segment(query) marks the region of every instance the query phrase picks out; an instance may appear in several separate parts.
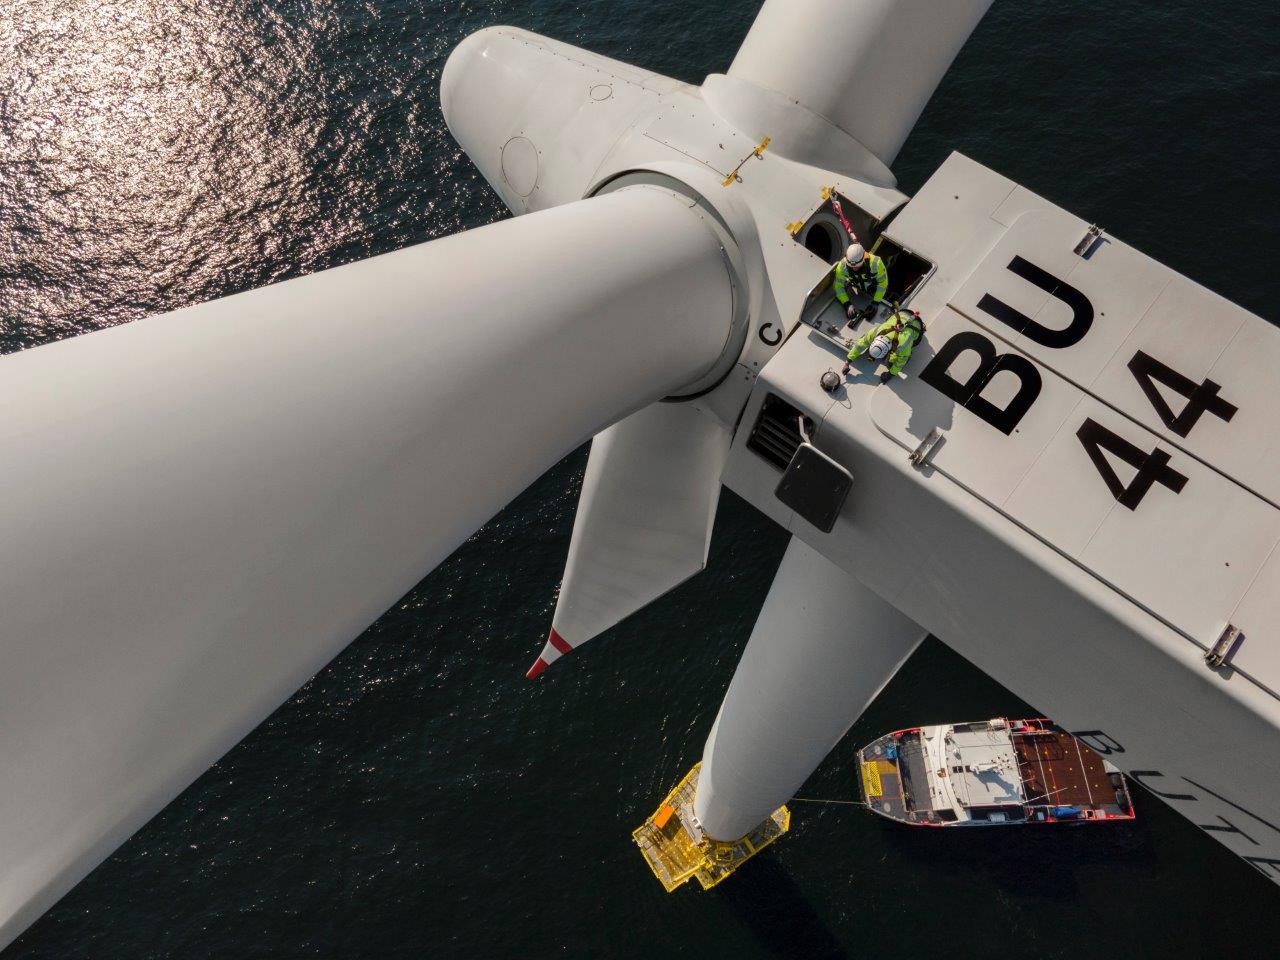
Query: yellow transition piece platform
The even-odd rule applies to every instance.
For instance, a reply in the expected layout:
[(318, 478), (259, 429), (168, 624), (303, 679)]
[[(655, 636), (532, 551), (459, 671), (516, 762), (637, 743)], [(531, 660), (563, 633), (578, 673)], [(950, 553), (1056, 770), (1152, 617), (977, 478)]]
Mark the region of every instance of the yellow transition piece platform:
[(740, 866), (787, 831), (790, 825), (790, 813), (785, 804), (746, 836), (734, 842), (719, 841), (706, 836), (693, 814), (693, 802), (701, 765), (697, 763), (667, 796), (657, 810), (632, 835), (654, 874), (669, 893), (693, 876), (704, 889), (709, 889), (728, 877)]

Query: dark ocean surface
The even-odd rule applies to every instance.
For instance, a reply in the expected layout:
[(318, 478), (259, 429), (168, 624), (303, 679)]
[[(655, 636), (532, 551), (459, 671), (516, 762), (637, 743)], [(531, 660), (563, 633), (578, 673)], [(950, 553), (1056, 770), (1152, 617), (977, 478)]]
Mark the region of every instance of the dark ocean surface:
[[(708, 570), (531, 685), (522, 676), (544, 640), (567, 548), (586, 449), (554, 467), (42, 919), (4, 958), (543, 958), (1278, 957), (1280, 901), (1276, 888), (1139, 788), (1137, 823), (1096, 829), (943, 836), (900, 829), (854, 807), (796, 804), (793, 834), (716, 891), (661, 892), (630, 840), (630, 832), (696, 759), (785, 544), (785, 534), (731, 493), (723, 497)], [(693, 82), (727, 67), (756, 10), (756, 0), (520, 2), (489, 0), (6, 0), (0, 7), (0, 350), (14, 351), (473, 228), (507, 214), (443, 127), (437, 87), (447, 53), (471, 30), (500, 22), (519, 25)], [(1280, 6), (1272, 0), (1076, 3), (998, 0), (942, 84), (895, 166), (904, 190), (913, 193), (953, 148), (969, 154), (1263, 316), (1280, 319)], [(803, 790), (805, 797), (852, 798), (852, 748), (895, 726), (1036, 712), (933, 639), (927, 642)]]

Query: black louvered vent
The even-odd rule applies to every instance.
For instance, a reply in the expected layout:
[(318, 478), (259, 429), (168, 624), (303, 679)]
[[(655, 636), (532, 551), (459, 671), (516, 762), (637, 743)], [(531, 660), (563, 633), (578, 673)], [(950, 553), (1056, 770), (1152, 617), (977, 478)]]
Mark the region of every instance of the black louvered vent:
[[(747, 442), (749, 448), (781, 470), (786, 468), (802, 441), (799, 429), (800, 410), (776, 395), (768, 394), (764, 400), (759, 415)], [(805, 430), (812, 435), (813, 421), (805, 417)]]

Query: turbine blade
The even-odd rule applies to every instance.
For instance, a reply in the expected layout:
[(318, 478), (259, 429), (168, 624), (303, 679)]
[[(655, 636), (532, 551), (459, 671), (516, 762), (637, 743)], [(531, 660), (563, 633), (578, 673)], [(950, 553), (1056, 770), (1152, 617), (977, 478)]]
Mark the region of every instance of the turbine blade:
[(991, 0), (771, 0), (766, 0), (728, 71), (729, 84), (751, 84), (756, 94), (743, 87), (720, 98), (731, 106), (731, 121), (751, 136), (767, 115), (777, 127), (776, 118), (785, 114), (793, 128), (777, 133), (777, 150), (803, 160), (806, 151), (824, 155), (813, 128), (797, 110), (778, 114), (778, 103), (799, 104), (815, 120), (825, 120), (864, 146), (886, 166), (891, 164), (952, 61), (990, 5)]
[(734, 842), (756, 827), (795, 793), (925, 637), (927, 632), (799, 539), (792, 538), (704, 748), (694, 810), (706, 833), (717, 839)]
[(593, 441), (578, 508), (565, 573), (548, 640), (527, 676), (533, 680), (552, 662), (623, 620), (704, 568), (731, 434), (723, 424), (689, 404), (657, 403), (608, 429)]
[(601, 428), (704, 375), (716, 363), (731, 326), (732, 294), (719, 239), (671, 192), (641, 187), (579, 202), (278, 285), (0, 358), (0, 716), (0, 852), (0, 949), (255, 725), (543, 470)]

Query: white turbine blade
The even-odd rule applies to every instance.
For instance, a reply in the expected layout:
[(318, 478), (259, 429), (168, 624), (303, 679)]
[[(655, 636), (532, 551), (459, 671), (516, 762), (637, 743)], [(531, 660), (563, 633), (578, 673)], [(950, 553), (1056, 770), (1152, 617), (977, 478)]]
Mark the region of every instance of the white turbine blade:
[(794, 794), (924, 638), (924, 630), (799, 539), (792, 538), (704, 748), (694, 810), (699, 821), (711, 837), (732, 842), (748, 834)]
[(719, 239), (671, 192), (640, 186), (347, 266), (0, 359), (0, 771), (0, 948), (244, 735), (506, 502), (564, 454), (613, 421), (695, 380), (715, 364), (731, 326), (732, 294)]
[(600, 634), (704, 568), (731, 432), (723, 424), (688, 404), (657, 403), (608, 429), (594, 439), (582, 489), (564, 578), (546, 645), (527, 675), (533, 680), (554, 660)]
[[(988, 0), (766, 0), (728, 72), (728, 79), (781, 95), (787, 104), (798, 104), (815, 117), (825, 119), (870, 150), (884, 165), (890, 165), (949, 66), (992, 1)], [(781, 118), (769, 97), (751, 98), (745, 90), (731, 96), (737, 105), (733, 118), (739, 127), (753, 127), (752, 113)], [(784, 122), (796, 126), (795, 137), (812, 133), (791, 110)]]

